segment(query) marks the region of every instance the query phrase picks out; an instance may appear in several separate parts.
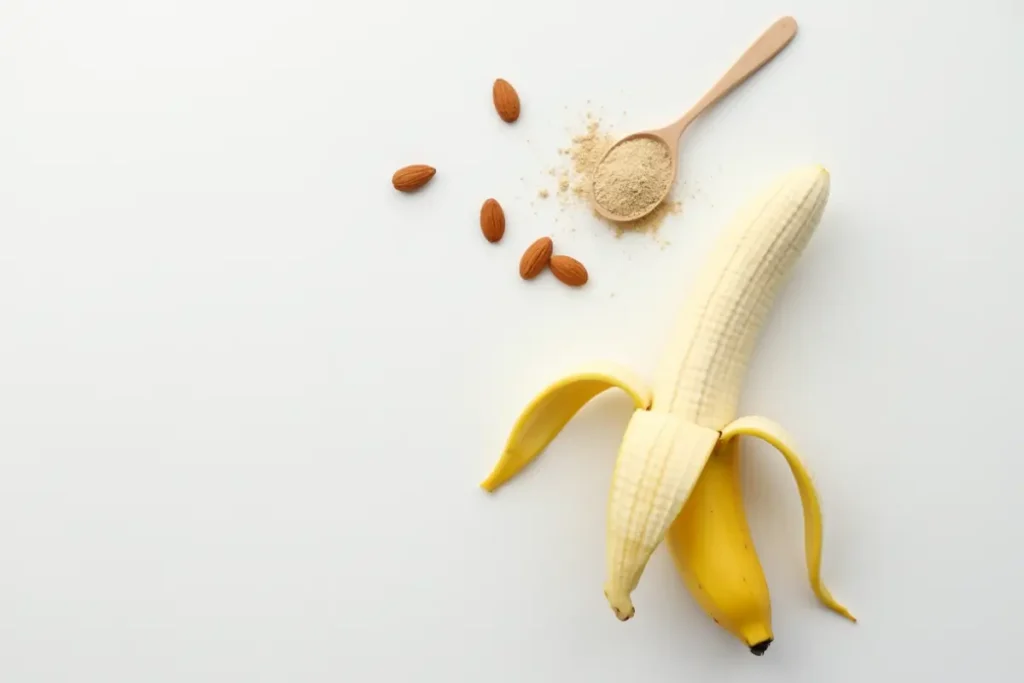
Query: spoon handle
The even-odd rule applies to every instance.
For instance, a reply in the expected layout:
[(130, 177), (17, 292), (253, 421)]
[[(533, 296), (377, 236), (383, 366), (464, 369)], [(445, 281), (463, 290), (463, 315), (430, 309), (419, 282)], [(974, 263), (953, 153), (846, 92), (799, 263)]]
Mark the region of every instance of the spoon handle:
[(791, 17), (783, 17), (775, 22), (758, 38), (705, 96), (678, 121), (667, 128), (665, 133), (674, 133), (674, 140), (679, 137), (692, 121), (743, 82), (768, 62), (785, 47), (795, 37), (797, 30), (797, 22)]

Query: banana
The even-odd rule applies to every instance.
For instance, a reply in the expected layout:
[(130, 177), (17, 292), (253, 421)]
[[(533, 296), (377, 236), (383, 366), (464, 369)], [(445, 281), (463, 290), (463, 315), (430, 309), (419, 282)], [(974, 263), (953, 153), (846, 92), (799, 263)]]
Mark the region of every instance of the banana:
[[(744, 433), (767, 440), (784, 454), (797, 480), (804, 508), (808, 570), (812, 587), (822, 603), (849, 617), (820, 582), (821, 526), (816, 494), (809, 477), (782, 429), (765, 417), (736, 417), (743, 379), (760, 330), (776, 294), (819, 223), (830, 192), (830, 176), (822, 166), (811, 166), (785, 174), (740, 210), (718, 242), (674, 328), (665, 354), (649, 387), (623, 366), (605, 364), (579, 370), (549, 385), (521, 412), (501, 457), (482, 486), (490, 492), (509, 480), (540, 454), (584, 404), (603, 391), (616, 387), (632, 397), (635, 409), (619, 447), (609, 493), (606, 526), (606, 565), (605, 597), (619, 620), (628, 620), (635, 612), (631, 597), (653, 553), (671, 529), (670, 550), (683, 578), (703, 608), (760, 655), (772, 639), (767, 589), (747, 528), (735, 476), (736, 438)], [(726, 509), (729, 529), (698, 528), (719, 507)], [(736, 579), (749, 586), (738, 590)], [(702, 545), (714, 538), (715, 548)]]

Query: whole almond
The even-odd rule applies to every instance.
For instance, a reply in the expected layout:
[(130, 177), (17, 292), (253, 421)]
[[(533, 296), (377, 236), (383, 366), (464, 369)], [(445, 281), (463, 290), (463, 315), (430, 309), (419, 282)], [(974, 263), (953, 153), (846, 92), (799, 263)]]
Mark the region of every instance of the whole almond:
[(480, 227), (483, 234), (488, 241), (492, 243), (500, 241), (504, 234), (505, 230), (505, 216), (502, 208), (498, 202), (493, 198), (489, 198), (483, 204), (480, 211)]
[(520, 114), (520, 100), (518, 94), (511, 84), (501, 78), (497, 78), (494, 82), (492, 89), (492, 96), (495, 109), (501, 118), (506, 122), (510, 123), (516, 121)]
[(421, 187), (431, 180), (436, 173), (436, 169), (428, 165), (420, 164), (405, 166), (394, 173), (392, 179), (393, 186), (400, 191), (407, 192), (415, 190)]
[(548, 264), (551, 258), (553, 250), (553, 241), (548, 237), (543, 237), (538, 239), (529, 246), (522, 255), (519, 268), (520, 276), (525, 280), (530, 280), (537, 276)]
[(576, 287), (584, 285), (588, 280), (588, 273), (583, 264), (571, 257), (563, 255), (555, 255), (550, 258), (549, 267), (556, 278), (565, 284), (571, 286)]

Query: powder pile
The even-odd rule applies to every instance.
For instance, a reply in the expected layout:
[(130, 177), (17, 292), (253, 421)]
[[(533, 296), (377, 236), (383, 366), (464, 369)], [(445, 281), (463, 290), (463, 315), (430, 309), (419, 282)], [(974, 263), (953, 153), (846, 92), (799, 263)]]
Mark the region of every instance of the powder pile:
[(594, 191), (597, 202), (606, 210), (615, 215), (628, 217), (640, 215), (652, 209), (666, 192), (671, 182), (672, 166), (667, 146), (659, 141), (644, 136), (627, 140), (613, 148), (596, 170), (594, 178)]
[[(588, 114), (585, 131), (572, 137), (570, 147), (558, 150), (560, 155), (568, 157), (571, 164), (567, 167), (552, 169), (548, 172), (557, 178), (557, 194), (563, 209), (571, 203), (589, 203), (598, 163), (617, 140), (617, 136), (601, 129), (601, 122)], [(619, 222), (608, 221), (591, 208), (595, 218), (607, 224), (620, 236), (625, 232), (656, 232), (668, 215), (679, 213), (680, 203), (668, 198), (649, 213), (633, 221)]]

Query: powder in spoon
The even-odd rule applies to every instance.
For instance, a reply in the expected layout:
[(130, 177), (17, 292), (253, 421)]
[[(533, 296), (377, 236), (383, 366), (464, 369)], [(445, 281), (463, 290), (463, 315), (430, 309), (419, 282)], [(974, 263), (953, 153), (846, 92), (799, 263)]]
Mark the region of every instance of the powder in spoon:
[[(652, 235), (658, 241), (665, 245), (657, 235), (660, 228), (668, 217), (681, 212), (681, 202), (669, 197), (644, 216), (631, 221), (610, 221), (599, 214), (590, 206), (592, 199), (593, 181), (598, 164), (619, 137), (609, 129), (602, 126), (602, 119), (596, 118), (588, 112), (584, 121), (585, 128), (572, 136), (569, 145), (557, 149), (559, 160), (555, 168), (548, 169), (544, 176), (553, 176), (557, 181), (555, 193), (562, 212), (568, 210), (570, 206), (582, 204), (591, 208), (592, 217), (601, 223), (607, 224), (619, 238), (627, 233), (644, 233)], [(573, 219), (567, 216), (571, 225)], [(551, 182), (545, 178), (544, 184)]]
[(647, 137), (640, 137), (627, 140), (614, 147), (597, 169), (594, 176), (594, 195), (597, 202), (610, 213), (621, 216), (635, 216), (653, 209), (668, 189), (671, 182), (672, 166), (667, 146), (661, 142)]

